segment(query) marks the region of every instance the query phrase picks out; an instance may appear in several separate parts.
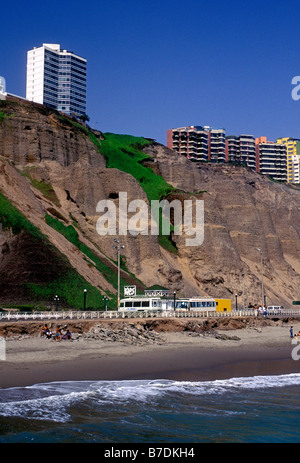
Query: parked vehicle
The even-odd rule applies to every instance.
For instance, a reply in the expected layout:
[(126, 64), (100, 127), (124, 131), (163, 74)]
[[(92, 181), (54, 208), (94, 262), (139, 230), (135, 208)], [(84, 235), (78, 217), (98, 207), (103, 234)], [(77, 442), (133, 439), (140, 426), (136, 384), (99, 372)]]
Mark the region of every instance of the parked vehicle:
[(180, 299), (176, 301), (176, 306), (175, 310), (178, 311), (178, 310), (183, 311), (216, 311), (216, 301), (212, 298), (202, 298), (198, 297), (200, 298), (194, 298)]
[[(150, 297), (140, 296), (135, 296), (133, 297), (127, 297), (120, 300), (120, 305), (118, 309), (119, 312), (134, 311), (174, 311), (174, 299), (172, 298)], [(231, 311), (231, 300), (220, 299), (216, 299), (209, 297), (195, 297), (191, 298), (180, 298), (175, 300), (175, 311), (190, 311), (215, 312), (217, 311), (222, 312)]]
[(118, 311), (124, 312), (127, 311), (161, 311), (164, 309), (161, 298), (157, 297), (154, 298), (150, 297), (149, 298), (145, 297), (134, 297), (132, 298), (127, 298), (121, 299), (120, 304)]
[(277, 311), (283, 310), (283, 307), (282, 306), (278, 306), (272, 305), (273, 306), (268, 306), (267, 309), (268, 312)]

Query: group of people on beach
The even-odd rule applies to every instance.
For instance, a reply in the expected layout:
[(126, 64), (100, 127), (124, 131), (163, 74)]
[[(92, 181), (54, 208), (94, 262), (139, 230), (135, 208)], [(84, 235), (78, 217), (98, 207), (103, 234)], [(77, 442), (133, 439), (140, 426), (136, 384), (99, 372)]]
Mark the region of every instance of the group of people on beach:
[(48, 339), (53, 339), (56, 341), (66, 340), (70, 340), (72, 339), (72, 335), (68, 328), (64, 333), (62, 333), (62, 329), (57, 327), (55, 333), (53, 333), (46, 323), (42, 329), (41, 337), (45, 336)]
[(296, 338), (300, 337), (300, 332), (299, 330), (297, 334), (293, 334), (293, 326), (291, 326), (290, 329), (290, 338), (295, 338), (296, 336)]
[(265, 317), (267, 314), (267, 310), (266, 306), (260, 306), (256, 305), (255, 304), (254, 309), (258, 311), (257, 312), (259, 315), (263, 315)]

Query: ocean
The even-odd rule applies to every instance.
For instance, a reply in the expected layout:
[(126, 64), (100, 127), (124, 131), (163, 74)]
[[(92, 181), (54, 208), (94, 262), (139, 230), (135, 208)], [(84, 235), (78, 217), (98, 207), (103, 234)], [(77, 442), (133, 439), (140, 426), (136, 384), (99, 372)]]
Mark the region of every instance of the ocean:
[(286, 375), (242, 377), (222, 380), (202, 381), (150, 380), (54, 382), (39, 384), (28, 387), (0, 389), (0, 443), (104, 443), (108, 444), (127, 443), (161, 444), (186, 443), (300, 443), (300, 428), (299, 424), (300, 410), (300, 374), (288, 374)]

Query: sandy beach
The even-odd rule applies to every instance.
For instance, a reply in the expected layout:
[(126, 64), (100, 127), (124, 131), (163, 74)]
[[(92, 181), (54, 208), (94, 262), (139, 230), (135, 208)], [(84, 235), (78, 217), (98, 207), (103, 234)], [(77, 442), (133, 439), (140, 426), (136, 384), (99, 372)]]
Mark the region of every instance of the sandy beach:
[[(300, 372), (300, 361), (293, 360), (292, 351), (295, 346), (291, 341), (289, 332), (290, 323), (277, 322), (271, 326), (255, 325), (240, 329), (218, 329), (209, 334), (190, 331), (161, 331), (156, 341), (146, 344), (129, 343), (84, 337), (79, 337), (71, 341), (65, 340), (58, 342), (41, 337), (39, 332), (29, 336), (7, 336), (5, 340), (6, 360), (0, 362), (0, 388), (27, 386), (38, 383), (56, 381), (89, 380), (169, 379), (183, 380), (206, 380), (245, 376), (281, 374)], [(300, 322), (293, 321), (294, 333), (300, 331)]]

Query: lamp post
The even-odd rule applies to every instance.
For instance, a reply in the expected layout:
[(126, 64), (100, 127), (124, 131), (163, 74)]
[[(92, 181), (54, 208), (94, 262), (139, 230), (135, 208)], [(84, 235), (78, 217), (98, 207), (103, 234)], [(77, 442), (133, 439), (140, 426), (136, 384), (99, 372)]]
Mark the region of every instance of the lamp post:
[(86, 309), (86, 301), (87, 289), (84, 289), (84, 298), (83, 311), (87, 310)]
[(119, 309), (120, 301), (120, 250), (125, 248), (125, 246), (120, 243), (117, 239), (114, 239), (114, 242), (117, 244), (113, 246), (115, 247), (113, 248), (117, 249), (118, 263), (118, 296), (117, 309)]
[(175, 289), (173, 294), (174, 300), (174, 310), (175, 312), (176, 304), (176, 291)]
[(264, 301), (265, 303), (264, 296), (264, 292), (263, 275), (263, 263), (262, 250), (259, 248), (257, 248), (257, 250), (260, 254), (261, 262), (261, 282), (262, 298), (262, 306), (264, 306)]
[(161, 287), (161, 272), (160, 274), (161, 270), (160, 268), (156, 271), (158, 272), (159, 280), (159, 284)]
[(242, 274), (243, 280), (243, 308), (245, 311), (245, 276), (246, 275)]
[(238, 307), (237, 306), (237, 294), (235, 294), (235, 308), (236, 312)]
[(105, 296), (103, 297), (104, 305), (104, 311), (107, 311), (107, 299), (109, 299)]
[(56, 309), (54, 310), (58, 311), (58, 304), (59, 298), (57, 294), (54, 299), (56, 304)]

